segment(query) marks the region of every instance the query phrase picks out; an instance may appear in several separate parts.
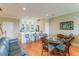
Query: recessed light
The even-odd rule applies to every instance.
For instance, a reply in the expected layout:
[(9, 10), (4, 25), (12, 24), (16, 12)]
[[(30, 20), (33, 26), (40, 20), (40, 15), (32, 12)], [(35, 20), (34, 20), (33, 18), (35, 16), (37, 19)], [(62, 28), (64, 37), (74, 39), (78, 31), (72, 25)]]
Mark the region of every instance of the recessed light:
[(25, 7), (21, 9), (24, 11), (27, 9)]
[(48, 16), (48, 14), (45, 15)]
[(34, 17), (31, 18), (34, 19)]

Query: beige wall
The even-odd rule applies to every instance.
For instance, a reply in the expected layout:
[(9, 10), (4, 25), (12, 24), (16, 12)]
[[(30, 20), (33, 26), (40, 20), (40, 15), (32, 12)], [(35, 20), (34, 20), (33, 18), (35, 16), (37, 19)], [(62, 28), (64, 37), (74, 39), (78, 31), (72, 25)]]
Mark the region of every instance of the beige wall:
[[(14, 26), (13, 31), (14, 31), (13, 34), (14, 32), (14, 37), (17, 37), (17, 34), (19, 30), (19, 20), (14, 18), (2, 17), (0, 17), (0, 24), (3, 24), (5, 22), (12, 22), (13, 24), (13, 28)], [(3, 30), (5, 30), (4, 28)]]
[(40, 19), (39, 26), (40, 24), (40, 29), (41, 31), (45, 31), (45, 19), (41, 18), (43, 19)]
[[(73, 13), (60, 16), (56, 17), (50, 19), (50, 34), (55, 35), (59, 33), (68, 34), (73, 33), (75, 35), (79, 34), (79, 12), (75, 13)], [(74, 30), (60, 30), (60, 22), (65, 22), (66, 21), (74, 21)]]

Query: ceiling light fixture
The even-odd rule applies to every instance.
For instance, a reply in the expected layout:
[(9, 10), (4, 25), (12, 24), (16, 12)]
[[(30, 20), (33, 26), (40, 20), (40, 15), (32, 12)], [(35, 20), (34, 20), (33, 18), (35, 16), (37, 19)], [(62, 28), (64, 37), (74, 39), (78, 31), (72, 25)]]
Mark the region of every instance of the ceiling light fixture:
[(46, 16), (49, 16), (47, 13)]
[(21, 9), (24, 11), (27, 9), (25, 7)]

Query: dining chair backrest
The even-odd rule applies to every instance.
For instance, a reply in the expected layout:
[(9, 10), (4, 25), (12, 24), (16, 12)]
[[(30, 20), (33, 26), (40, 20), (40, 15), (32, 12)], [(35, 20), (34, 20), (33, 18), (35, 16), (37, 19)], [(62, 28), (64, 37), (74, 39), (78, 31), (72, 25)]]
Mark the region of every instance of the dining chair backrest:
[[(43, 38), (41, 41), (42, 41), (42, 54), (41, 55), (43, 55), (44, 50), (47, 51), (47, 53), (48, 53), (48, 40)], [(48, 55), (48, 54), (47, 55)]]
[(48, 40), (46, 39), (42, 39), (42, 43), (43, 45), (47, 45), (48, 44)]
[(57, 34), (57, 37), (62, 39), (64, 36), (63, 34)]
[(74, 40), (74, 37), (69, 37), (67, 38), (63, 38), (66, 40), (64, 42), (67, 46), (71, 45), (71, 41)]
[(71, 41), (75, 38), (73, 37), (68, 37), (70, 38), (66, 39), (66, 42), (64, 42), (66, 47), (65, 48), (65, 52), (68, 53), (69, 57), (70, 55), (70, 51), (69, 50), (71, 45)]

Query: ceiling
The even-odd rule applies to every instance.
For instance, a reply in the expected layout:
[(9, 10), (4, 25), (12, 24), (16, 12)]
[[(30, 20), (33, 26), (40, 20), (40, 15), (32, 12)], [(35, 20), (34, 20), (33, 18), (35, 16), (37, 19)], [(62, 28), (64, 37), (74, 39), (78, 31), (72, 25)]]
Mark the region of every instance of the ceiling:
[[(54, 17), (58, 16), (70, 13), (77, 12), (79, 11), (79, 4), (75, 3), (77, 4), (69, 3), (70, 4), (66, 3), (7, 3), (3, 4), (5, 3), (0, 3), (0, 8), (4, 9), (1, 11), (0, 12), (0, 17), (6, 17), (17, 18), (28, 17), (26, 16), (38, 18), (42, 17), (46, 17), (47, 16), (45, 15)], [(23, 7), (27, 9), (24, 11), (22, 9)]]

